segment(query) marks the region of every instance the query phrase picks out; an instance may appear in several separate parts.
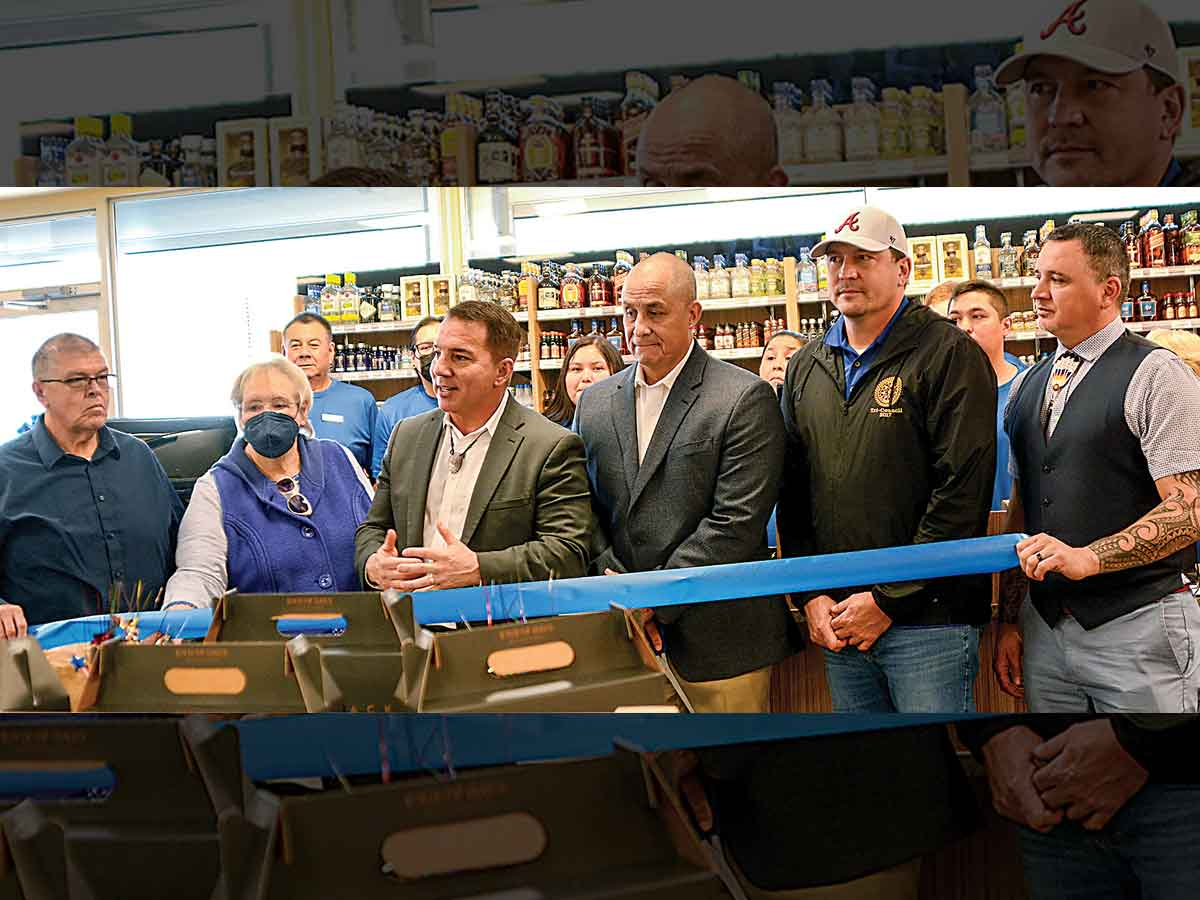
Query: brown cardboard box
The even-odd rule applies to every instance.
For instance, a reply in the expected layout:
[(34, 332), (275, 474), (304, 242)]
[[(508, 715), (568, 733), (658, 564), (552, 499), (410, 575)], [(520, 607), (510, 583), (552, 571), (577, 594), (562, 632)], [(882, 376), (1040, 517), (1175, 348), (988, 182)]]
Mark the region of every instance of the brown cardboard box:
[(436, 634), (428, 651), (415, 644), (406, 646), (403, 682), (396, 697), (419, 712), (454, 713), (481, 711), (496, 712), (611, 712), (630, 707), (661, 707), (668, 694), (667, 680), (661, 670), (650, 669), (639, 652), (637, 637), (624, 613), (615, 609), (601, 613), (557, 616), (521, 623)]
[(462, 774), (452, 780), (428, 778), (280, 800), (278, 859), (270, 872), (268, 897), (297, 899), (341, 897), (434, 900), (489, 896), (553, 900), (717, 900), (726, 896), (718, 878), (709, 868), (695, 832), (677, 816), (678, 802), (658, 775), (635, 754), (620, 752), (600, 759), (505, 767)]
[(65, 711), (71, 709), (67, 690), (36, 639), (32, 635), (8, 640), (0, 640), (0, 711)]
[[(113, 786), (108, 796), (39, 796), (1, 807), (0, 897), (21, 896), (28, 900), (59, 900), (70, 897), (171, 898), (175, 900), (211, 900), (221, 869), (216, 817), (204, 785), (182, 741), (177, 720), (44, 721), (30, 718), (0, 723), (0, 767), (32, 772), (110, 770)], [(11, 894), (11, 886), (18, 881), (20, 894)]]
[(953, 234), (937, 236), (938, 281), (964, 281), (970, 279), (972, 262), (969, 250), (968, 240), (966, 234)]
[(344, 634), (337, 636), (308, 635), (309, 641), (324, 645), (330, 644), (398, 650), (401, 642), (379, 592), (349, 592), (332, 594), (228, 594), (220, 598), (214, 606), (213, 620), (204, 642), (286, 642), (289, 638), (281, 634), (277, 627), (278, 620), (285, 617), (303, 617), (316, 619), (342, 617), (347, 622)]
[(302, 696), (283, 643), (253, 642), (230, 644), (143, 645), (111, 640), (92, 651), (88, 683), (79, 704), (80, 710), (146, 712), (297, 713), (305, 711)]
[(352, 712), (399, 712), (405, 709), (394, 696), (402, 674), (402, 654), (400, 650), (382, 650), (321, 645), (304, 636), (297, 636), (285, 645), (307, 712), (347, 711)]

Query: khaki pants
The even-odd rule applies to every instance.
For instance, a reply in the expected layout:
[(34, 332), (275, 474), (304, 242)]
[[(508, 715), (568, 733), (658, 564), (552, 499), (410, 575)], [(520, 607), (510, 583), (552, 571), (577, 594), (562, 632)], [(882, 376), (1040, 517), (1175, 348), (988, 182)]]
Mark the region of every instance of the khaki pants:
[(749, 882), (740, 870), (731, 855), (726, 853), (727, 861), (749, 900), (918, 900), (921, 860), (918, 858), (891, 868), (852, 881), (839, 884), (779, 891), (768, 891), (757, 888)]
[[(741, 675), (726, 679), (702, 682), (689, 682), (683, 679), (672, 669), (696, 713), (768, 713), (771, 678), (771, 666)], [(669, 691), (668, 704), (680, 705), (672, 687)]]

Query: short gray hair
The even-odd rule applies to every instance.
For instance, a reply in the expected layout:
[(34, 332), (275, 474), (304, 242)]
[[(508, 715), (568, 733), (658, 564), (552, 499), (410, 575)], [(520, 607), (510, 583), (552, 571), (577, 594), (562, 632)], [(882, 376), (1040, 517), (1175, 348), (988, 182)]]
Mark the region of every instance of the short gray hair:
[(1063, 242), (1078, 241), (1088, 262), (1089, 268), (1100, 282), (1110, 277), (1117, 277), (1121, 285), (1121, 299), (1127, 295), (1130, 281), (1129, 257), (1121, 237), (1113, 230), (1102, 224), (1086, 222), (1079, 222), (1057, 227), (1046, 238), (1044, 243), (1054, 241)]
[(52, 361), (52, 357), (61, 352), (80, 352), (85, 353), (94, 352), (98, 353), (102, 350), (95, 342), (84, 336), (73, 333), (60, 333), (49, 338), (40, 345), (32, 358), (31, 368), (33, 377), (38, 380), (46, 375)]
[(253, 363), (241, 372), (235, 380), (231, 393), (231, 399), (234, 406), (240, 410), (242, 405), (245, 383), (254, 375), (263, 370), (274, 370), (286, 376), (292, 383), (297, 395), (297, 402), (302, 410), (310, 410), (313, 402), (313, 392), (307, 377), (301, 369), (283, 356), (273, 356), (265, 360)]

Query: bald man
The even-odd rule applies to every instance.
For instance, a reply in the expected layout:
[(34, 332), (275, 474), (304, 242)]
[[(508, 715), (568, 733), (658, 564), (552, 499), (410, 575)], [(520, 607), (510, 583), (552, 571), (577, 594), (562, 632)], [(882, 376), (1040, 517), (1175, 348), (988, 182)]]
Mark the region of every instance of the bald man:
[(673, 92), (658, 105), (645, 123), (638, 142), (637, 155), (639, 177), (643, 186), (786, 186), (789, 178), (778, 162), (778, 140), (773, 115), (766, 101), (736, 80), (720, 75), (706, 75)]
[[(585, 444), (597, 526), (593, 539), (595, 572), (613, 574), (767, 559), (766, 524), (776, 500), (785, 442), (781, 411), (770, 383), (741, 368), (708, 356), (690, 336), (701, 314), (691, 268), (672, 254), (657, 253), (632, 268), (623, 289), (625, 335), (638, 364), (592, 386), (580, 396), (575, 425)], [(651, 641), (665, 653), (695, 711), (730, 712), (767, 712), (771, 665), (793, 652), (790, 615), (781, 596), (643, 610)]]

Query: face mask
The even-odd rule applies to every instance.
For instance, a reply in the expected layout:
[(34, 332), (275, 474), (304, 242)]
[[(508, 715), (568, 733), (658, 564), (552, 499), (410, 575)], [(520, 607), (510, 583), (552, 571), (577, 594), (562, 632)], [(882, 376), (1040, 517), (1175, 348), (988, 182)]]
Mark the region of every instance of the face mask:
[(428, 383), (432, 383), (431, 369), (434, 357), (433, 353), (423, 354), (418, 357), (420, 376)]
[(300, 429), (295, 419), (284, 413), (272, 411), (266, 411), (250, 419), (244, 426), (244, 435), (246, 440), (255, 451), (264, 457), (271, 459), (279, 458), (289, 451), (296, 442)]

